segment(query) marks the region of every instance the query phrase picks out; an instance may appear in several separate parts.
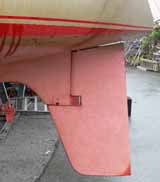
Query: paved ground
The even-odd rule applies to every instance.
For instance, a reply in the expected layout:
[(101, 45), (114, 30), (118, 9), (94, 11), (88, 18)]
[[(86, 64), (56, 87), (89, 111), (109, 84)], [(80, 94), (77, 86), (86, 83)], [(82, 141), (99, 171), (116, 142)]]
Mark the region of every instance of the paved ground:
[(53, 154), (54, 153), (57, 141), (57, 136), (52, 122), (49, 114), (47, 115), (36, 115), (30, 114), (32, 115), (21, 114), (16, 120), (11, 129), (6, 139), (0, 141), (0, 182), (32, 182), (39, 177), (42, 173), (44, 169)]
[(74, 172), (69, 163), (63, 150), (62, 144), (59, 146), (56, 152), (44, 174), (38, 182), (146, 182), (159, 181), (160, 177), (160, 114), (160, 74), (149, 72), (144, 72), (129, 68), (127, 70), (128, 95), (132, 97), (134, 102), (133, 105), (133, 109), (132, 120), (130, 124), (130, 139), (132, 151), (131, 155), (132, 161), (132, 177), (93, 177), (81, 176)]

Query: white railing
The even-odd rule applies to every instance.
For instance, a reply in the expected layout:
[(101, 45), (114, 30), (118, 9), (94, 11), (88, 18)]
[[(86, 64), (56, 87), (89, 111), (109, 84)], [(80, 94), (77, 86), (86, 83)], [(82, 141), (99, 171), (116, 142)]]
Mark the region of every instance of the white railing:
[(24, 111), (28, 112), (26, 111), (41, 112), (48, 112), (48, 110), (47, 105), (43, 103), (39, 97), (35, 96), (31, 97), (22, 97), (10, 98), (10, 100), (11, 104), (15, 107), (16, 111)]

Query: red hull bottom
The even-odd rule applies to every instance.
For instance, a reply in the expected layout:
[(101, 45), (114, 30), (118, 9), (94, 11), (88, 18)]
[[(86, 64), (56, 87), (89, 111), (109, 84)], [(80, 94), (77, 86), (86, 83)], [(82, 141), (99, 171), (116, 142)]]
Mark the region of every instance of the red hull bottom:
[(104, 47), (74, 52), (66, 51), (51, 55), (45, 54), (36, 59), (24, 59), (19, 62), (5, 64), (1, 64), (0, 69), (0, 81), (7, 81), (24, 83), (33, 89), (47, 104), (52, 115), (58, 131), (70, 160), (75, 170), (82, 174), (91, 175), (101, 175), (105, 176), (126, 175), (130, 175), (130, 164), (128, 134), (127, 98), (126, 94), (124, 60), (123, 49), (121, 45), (112, 45), (114, 46)]

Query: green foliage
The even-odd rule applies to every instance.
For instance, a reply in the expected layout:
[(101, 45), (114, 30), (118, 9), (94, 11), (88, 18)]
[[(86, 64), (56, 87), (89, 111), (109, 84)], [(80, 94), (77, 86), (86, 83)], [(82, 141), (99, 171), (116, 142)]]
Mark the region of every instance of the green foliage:
[(151, 41), (150, 37), (148, 36), (149, 37), (146, 36), (144, 37), (143, 38), (141, 42), (141, 48), (142, 50), (146, 49), (149, 45)]
[(155, 28), (149, 36), (151, 40), (160, 40), (160, 28), (157, 28), (156, 30)]
[(142, 50), (149, 49), (150, 48), (152, 44), (155, 44), (153, 43), (159, 40), (160, 40), (160, 28), (156, 28), (158, 29), (154, 29), (149, 35), (144, 37), (141, 42), (141, 48)]

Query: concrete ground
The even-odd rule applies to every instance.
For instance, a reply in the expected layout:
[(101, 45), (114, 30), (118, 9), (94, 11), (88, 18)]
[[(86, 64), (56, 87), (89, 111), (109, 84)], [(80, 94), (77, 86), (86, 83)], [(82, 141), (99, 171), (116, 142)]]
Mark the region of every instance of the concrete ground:
[(56, 132), (54, 128), (53, 123), (49, 114), (41, 115), (43, 114), (32, 114), (28, 115), (22, 114), (17, 117), (16, 116), (16, 120), (13, 124), (7, 137), (2, 139), (0, 142), (0, 182), (32, 182), (39, 178), (42, 174), (44, 170), (51, 158), (55, 150), (56, 146), (58, 140)]
[(144, 72), (131, 68), (127, 68), (127, 85), (128, 95), (133, 98), (133, 108), (132, 119), (130, 122), (130, 141), (131, 145), (132, 177), (94, 177), (82, 176), (78, 174), (72, 169), (64, 152), (62, 145), (59, 146), (52, 158), (45, 172), (37, 182), (146, 182), (159, 181), (160, 177), (160, 114), (160, 74), (149, 72)]

